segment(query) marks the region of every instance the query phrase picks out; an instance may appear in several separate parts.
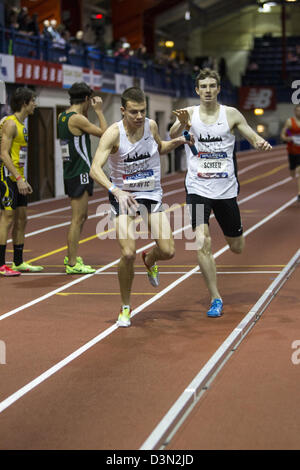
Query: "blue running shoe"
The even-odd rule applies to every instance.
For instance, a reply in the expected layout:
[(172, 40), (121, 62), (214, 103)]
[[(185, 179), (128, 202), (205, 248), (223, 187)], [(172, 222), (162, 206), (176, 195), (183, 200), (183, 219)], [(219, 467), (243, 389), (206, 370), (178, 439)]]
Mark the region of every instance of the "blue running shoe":
[(210, 317), (219, 317), (222, 315), (223, 303), (221, 299), (214, 299), (209, 310), (208, 309), (207, 316)]

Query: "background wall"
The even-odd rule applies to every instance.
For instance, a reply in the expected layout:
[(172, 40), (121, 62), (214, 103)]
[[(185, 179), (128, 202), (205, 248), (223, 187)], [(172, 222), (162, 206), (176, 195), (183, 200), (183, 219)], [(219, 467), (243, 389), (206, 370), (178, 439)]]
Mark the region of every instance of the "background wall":
[[(252, 6), (210, 24), (208, 27), (195, 30), (192, 33), (188, 43), (188, 57), (193, 58), (200, 56), (212, 56), (217, 59), (224, 57), (227, 61), (229, 77), (234, 85), (239, 86), (241, 82), (240, 78), (245, 69), (249, 52), (253, 46), (254, 37), (270, 33), (274, 36), (281, 36), (282, 31), (281, 22), (281, 7), (272, 7), (271, 13), (259, 13), (257, 8)], [(286, 35), (300, 35), (300, 8), (292, 5), (286, 5)]]

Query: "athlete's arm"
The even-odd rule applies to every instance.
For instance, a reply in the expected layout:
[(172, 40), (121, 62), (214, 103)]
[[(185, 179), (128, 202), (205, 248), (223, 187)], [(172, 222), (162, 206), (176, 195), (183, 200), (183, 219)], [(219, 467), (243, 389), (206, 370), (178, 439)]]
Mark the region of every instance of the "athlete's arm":
[[(90, 173), (91, 178), (108, 190), (112, 186), (112, 182), (107, 177), (103, 169), (104, 166), (110, 154), (114, 153), (118, 150), (119, 142), (119, 130), (118, 125), (114, 124), (108, 128), (100, 140), (91, 166)], [(133, 206), (139, 207), (138, 204), (131, 194), (116, 187), (110, 191), (116, 198), (119, 202), (122, 208)]]
[(292, 136), (289, 136), (286, 134), (287, 130), (291, 128), (291, 120), (289, 117), (285, 123), (282, 129), (280, 136), (282, 140), (282, 141), (287, 142), (292, 142)]
[(169, 132), (170, 137), (173, 138), (180, 136), (184, 132), (182, 131), (187, 130), (189, 131), (191, 126), (191, 122), (192, 108), (184, 108), (182, 109), (174, 110), (173, 113), (176, 117), (176, 119)]
[(81, 114), (75, 114), (70, 117), (69, 122), (69, 127), (71, 132), (75, 135), (83, 133), (89, 134), (97, 137), (101, 137), (104, 132), (107, 128), (107, 123), (102, 110), (102, 99), (97, 96), (91, 99), (91, 104), (99, 120), (100, 127), (97, 126), (89, 121), (87, 117)]
[(158, 132), (158, 127), (156, 122), (152, 120), (150, 120), (150, 128), (154, 138), (158, 145), (158, 149), (160, 154), (166, 154), (183, 144), (190, 144), (190, 145), (194, 144), (194, 140), (192, 135), (191, 137), (191, 141), (187, 142), (184, 136), (180, 136), (171, 140), (167, 141), (162, 141), (160, 136)]
[(4, 122), (1, 132), (1, 148), (0, 157), (10, 174), (14, 176), (17, 181), (18, 190), (20, 194), (24, 195), (32, 193), (32, 189), (28, 182), (23, 179), (14, 165), (10, 155), (10, 151), (12, 146), (13, 140), (17, 135), (17, 129), (15, 123), (9, 119)]
[(264, 139), (259, 135), (250, 127), (245, 118), (236, 108), (228, 108), (227, 115), (229, 118), (229, 122), (231, 129), (236, 127), (241, 134), (255, 149), (260, 150), (271, 150), (272, 146)]

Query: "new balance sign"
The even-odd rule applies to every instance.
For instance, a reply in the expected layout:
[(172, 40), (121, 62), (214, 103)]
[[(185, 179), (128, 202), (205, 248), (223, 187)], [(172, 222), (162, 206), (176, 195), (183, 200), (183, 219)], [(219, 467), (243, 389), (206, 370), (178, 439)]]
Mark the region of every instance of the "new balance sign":
[(262, 108), (266, 110), (276, 110), (276, 98), (275, 89), (272, 87), (239, 87), (239, 108), (245, 110), (249, 110), (257, 108)]

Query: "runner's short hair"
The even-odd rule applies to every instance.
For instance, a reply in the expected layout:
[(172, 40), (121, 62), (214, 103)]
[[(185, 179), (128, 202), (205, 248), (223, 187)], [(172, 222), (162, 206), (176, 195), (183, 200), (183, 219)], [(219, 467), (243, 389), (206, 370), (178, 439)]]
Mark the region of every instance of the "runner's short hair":
[(205, 69), (200, 70), (195, 80), (195, 84), (198, 89), (199, 84), (199, 80), (203, 80), (207, 78), (212, 78), (216, 80), (218, 88), (220, 86), (220, 82), (221, 82), (220, 76), (218, 72), (212, 69), (207, 68), (203, 68)]
[(126, 89), (121, 96), (121, 101), (122, 107), (126, 108), (126, 105), (128, 101), (134, 101), (132, 102), (142, 103), (146, 101), (145, 95), (143, 91), (138, 87), (131, 87), (127, 89)]
[(36, 98), (36, 94), (32, 89), (25, 87), (18, 87), (13, 93), (10, 100), (10, 106), (13, 112), (13, 113), (21, 111), (23, 105), (28, 105), (31, 100), (35, 98)]
[(70, 105), (83, 103), (86, 99), (86, 97), (92, 97), (93, 93), (93, 90), (84, 82), (75, 82), (68, 90), (68, 91), (70, 98)]

